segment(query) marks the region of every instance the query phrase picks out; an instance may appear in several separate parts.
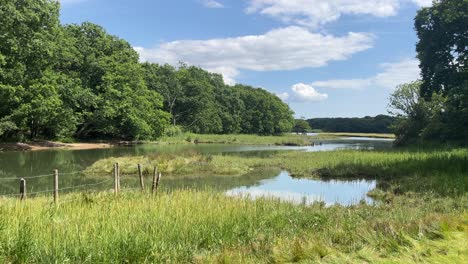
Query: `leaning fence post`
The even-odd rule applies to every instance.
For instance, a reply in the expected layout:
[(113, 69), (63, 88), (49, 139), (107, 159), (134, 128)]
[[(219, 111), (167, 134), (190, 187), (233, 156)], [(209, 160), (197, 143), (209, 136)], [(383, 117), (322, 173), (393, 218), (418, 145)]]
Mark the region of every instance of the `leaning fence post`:
[(144, 181), (141, 169), (141, 165), (139, 164), (137, 165), (138, 169), (138, 174), (139, 176), (141, 189), (144, 190)]
[(116, 165), (117, 177), (117, 190), (119, 191), (121, 190), (120, 179), (121, 181), (120, 176), (120, 170), (119, 163), (114, 164)]
[(58, 171), (56, 168), (54, 171), (54, 203), (57, 203), (58, 201)]
[(118, 172), (117, 163), (115, 163), (114, 166), (114, 193), (117, 194), (118, 192), (119, 183), (118, 182)]
[(152, 193), (154, 194), (156, 192), (157, 186), (157, 168), (155, 165), (153, 173), (152, 188)]
[(23, 178), (21, 178), (20, 181), (20, 200), (25, 200), (26, 198), (26, 180)]
[(156, 191), (157, 191), (160, 181), (161, 177), (161, 173), (159, 173), (158, 176), (156, 183)]

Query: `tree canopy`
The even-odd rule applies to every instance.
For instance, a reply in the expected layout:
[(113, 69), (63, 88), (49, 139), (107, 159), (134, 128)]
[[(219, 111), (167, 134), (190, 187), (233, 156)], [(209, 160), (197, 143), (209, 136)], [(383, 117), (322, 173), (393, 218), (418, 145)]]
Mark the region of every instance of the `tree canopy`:
[(457, 142), (463, 144), (468, 144), (468, 22), (468, 0), (443, 0), (434, 2), (433, 6), (420, 9), (415, 19), (415, 27), (419, 39), (416, 50), (420, 64), (422, 81), (400, 86), (391, 97), (390, 107), (399, 110), (397, 124), (395, 125), (398, 142), (422, 142), (426, 141), (447, 142)]
[(392, 131), (390, 127), (395, 120), (395, 118), (387, 115), (378, 115), (374, 117), (367, 116), (362, 118), (352, 117), (354, 118), (315, 118), (307, 120), (313, 129), (320, 130), (326, 132), (343, 132), (366, 133), (391, 133)]
[(51, 0), (0, 0), (0, 138), (17, 140), (42, 138), (47, 139), (79, 138), (124, 139), (153, 139), (163, 135), (170, 125), (179, 126), (188, 131), (199, 133), (235, 133), (278, 134), (290, 131), (294, 122), (291, 109), (275, 95), (264, 90), (242, 85), (226, 86), (221, 75), (208, 72), (198, 67), (182, 64), (177, 67), (147, 63), (140, 63), (138, 54), (127, 41), (109, 34), (100, 26), (87, 22), (80, 25), (61, 25), (59, 21), (59, 2)]

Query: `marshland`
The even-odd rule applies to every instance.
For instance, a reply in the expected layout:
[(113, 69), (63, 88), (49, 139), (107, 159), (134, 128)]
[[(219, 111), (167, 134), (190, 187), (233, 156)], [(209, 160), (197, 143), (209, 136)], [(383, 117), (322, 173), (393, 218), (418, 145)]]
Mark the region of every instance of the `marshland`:
[[(59, 168), (60, 186), (67, 187), (89, 184), (94, 186), (61, 191), (58, 203), (54, 204), (51, 193), (34, 194), (22, 201), (14, 197), (0, 198), (0, 259), (5, 262), (119, 262), (240, 262), (294, 262), (307, 261), (328, 263), (349, 262), (463, 262), (466, 258), (467, 224), (468, 150), (464, 148), (431, 149), (419, 148), (394, 148), (391, 141), (360, 140), (339, 138), (322, 139), (311, 136), (296, 136), (309, 142), (308, 146), (296, 146), (217, 144), (151, 144), (91, 150), (54, 150), (1, 153), (2, 177), (6, 178), (26, 176), (33, 172), (48, 174), (51, 168)], [(53, 187), (52, 177), (27, 179), (31, 192), (50, 191)], [(113, 165), (116, 161), (120, 166), (122, 186), (117, 196), (113, 192)], [(163, 175), (157, 194), (150, 191), (152, 170), (156, 166)], [(17, 192), (18, 181), (2, 181), (1, 192)], [(141, 191), (136, 164), (142, 165), (146, 188)], [(31, 167), (20, 169), (21, 162), (28, 162)], [(330, 145), (333, 149), (320, 149)]]
[(378, 1), (254, 0), (235, 1), (219, 0), (174, 1), (0, 0), (0, 263), (468, 263), (468, 47), (468, 0), (411, 1), (407, 0)]

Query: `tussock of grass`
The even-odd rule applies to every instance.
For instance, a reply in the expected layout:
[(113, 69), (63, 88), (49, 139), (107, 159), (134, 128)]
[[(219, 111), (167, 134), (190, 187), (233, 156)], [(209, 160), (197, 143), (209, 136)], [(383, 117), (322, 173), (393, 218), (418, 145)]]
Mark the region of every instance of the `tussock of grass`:
[(119, 163), (121, 174), (137, 174), (137, 164), (141, 164), (144, 174), (148, 174), (152, 173), (155, 166), (158, 168), (158, 171), (166, 174), (181, 175), (201, 174), (208, 175), (243, 175), (249, 172), (249, 168), (246, 164), (240, 163), (232, 163), (228, 166), (225, 165), (231, 162), (230, 158), (223, 156), (207, 156), (195, 153), (186, 153), (182, 155), (167, 154), (143, 156), (135, 156), (103, 159), (96, 162), (86, 170), (92, 174), (108, 174), (112, 173), (114, 164)]
[(98, 161), (90, 167), (89, 171), (100, 173), (111, 173), (113, 164), (118, 161), (124, 173), (136, 173), (136, 164), (141, 163), (148, 172), (156, 165), (165, 173), (177, 175), (242, 175), (254, 170), (269, 168), (287, 169), (294, 177), (320, 177), (326, 179), (378, 179), (381, 188), (387, 190), (392, 186), (394, 193), (410, 191), (421, 192), (435, 191), (443, 195), (458, 195), (466, 193), (468, 189), (468, 149), (436, 150), (426, 150), (422, 151), (400, 149), (396, 150), (376, 151), (359, 151), (351, 150), (320, 152), (300, 152), (296, 151), (275, 153), (262, 157), (251, 156), (246, 157), (231, 155), (204, 156), (196, 153), (186, 154), (182, 156), (158, 155), (143, 157), (133, 157), (111, 158)]
[(159, 143), (164, 144), (189, 144), (193, 143), (198, 144), (230, 144), (253, 145), (275, 145), (298, 146), (310, 146), (312, 141), (316, 140), (333, 139), (338, 136), (328, 134), (313, 136), (290, 134), (286, 134), (278, 136), (264, 136), (240, 134), (229, 135), (201, 134), (185, 133), (181, 135), (173, 137), (167, 137), (160, 139)]
[(161, 193), (155, 197), (141, 193), (123, 193), (116, 197), (110, 193), (80, 195), (74, 194), (61, 197), (62, 200), (78, 199), (72, 202), (64, 202), (57, 206), (52, 205), (50, 197), (37, 198), (23, 202), (7, 199), (0, 200), (0, 262), (33, 263), (69, 262), (110, 263), (120, 262), (141, 263), (178, 262), (213, 263), (226, 262), (230, 263), (301, 262), (341, 263), (346, 262), (397, 262), (406, 263), (410, 260), (428, 261), (433, 260), (444, 262), (460, 263), (466, 256), (467, 227), (466, 198), (429, 198), (396, 197), (392, 203), (373, 206), (363, 204), (347, 208), (339, 206), (325, 208), (318, 204), (310, 206), (293, 205), (275, 200), (263, 199), (255, 200), (226, 197), (222, 193), (207, 191), (177, 191), (170, 193)]
[(341, 132), (337, 133), (331, 133), (327, 132), (325, 133), (320, 133), (321, 136), (326, 136), (345, 137), (359, 137), (378, 138), (385, 138), (394, 139), (395, 137), (395, 135), (394, 134), (376, 133), (345, 133)]

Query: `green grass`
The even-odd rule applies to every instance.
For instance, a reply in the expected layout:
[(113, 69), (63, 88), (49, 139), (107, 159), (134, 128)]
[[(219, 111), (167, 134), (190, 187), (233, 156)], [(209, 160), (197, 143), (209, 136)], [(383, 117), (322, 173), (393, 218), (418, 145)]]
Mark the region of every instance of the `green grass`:
[(358, 133), (342, 132), (338, 132), (334, 133), (330, 132), (324, 132), (319, 134), (321, 135), (319, 136), (325, 136), (344, 137), (360, 137), (379, 138), (385, 138), (394, 139), (396, 135), (392, 134), (378, 133)]
[(275, 200), (261, 199), (253, 201), (249, 199), (231, 198), (212, 191), (185, 191), (158, 194), (154, 196), (137, 192), (120, 194), (116, 197), (110, 193), (80, 195), (76, 194), (67, 195), (61, 200), (76, 199), (53, 206), (50, 197), (37, 198), (23, 202), (8, 199), (0, 200), (0, 263), (78, 263), (157, 263), (161, 262), (224, 263), (277, 263), (306, 261), (327, 263), (398, 262), (439, 260), (444, 262), (461, 263), (468, 257), (466, 248), (468, 225), (467, 198), (396, 197), (391, 203), (373, 206), (362, 204), (348, 208), (339, 206), (326, 208), (319, 204), (309, 206), (293, 205)]
[(136, 164), (141, 163), (148, 174), (157, 165), (164, 174), (179, 175), (242, 175), (250, 172), (272, 168), (288, 170), (294, 177), (302, 177), (332, 179), (378, 179), (381, 189), (403, 192), (407, 191), (422, 192), (434, 191), (443, 195), (456, 195), (463, 194), (468, 191), (468, 149), (462, 149), (434, 150), (400, 149), (377, 151), (361, 151), (349, 150), (322, 152), (302, 152), (296, 151), (271, 153), (262, 157), (250, 156), (224, 155), (206, 156), (194, 153), (175, 156), (165, 154), (134, 157), (109, 158), (98, 161), (87, 169), (90, 172), (107, 175), (111, 174), (113, 163), (119, 162), (123, 174), (136, 174)]
[[(216, 155), (203, 155), (193, 152), (182, 155), (166, 154), (100, 160), (89, 168), (88, 172), (110, 174), (113, 162), (118, 161), (124, 174), (135, 174), (137, 163), (141, 163), (146, 173), (151, 173), (152, 166), (158, 166), (164, 174), (162, 186), (174, 184), (172, 180), (184, 177), (184, 182), (193, 182), (194, 189), (162, 188), (156, 196), (140, 192), (124, 192), (116, 196), (110, 192), (61, 195), (59, 206), (53, 205), (51, 197), (38, 197), (22, 202), (12, 199), (0, 199), (0, 262), (9, 263), (82, 263), (156, 263), (165, 262), (188, 263), (288, 263), (292, 262), (313, 263), (465, 263), (468, 259), (468, 194), (468, 149), (397, 149), (381, 151), (360, 151), (350, 150), (323, 152), (270, 152), (263, 156)], [(216, 181), (216, 177), (233, 177), (249, 184), (256, 181), (260, 171), (286, 169), (297, 177), (320, 177), (324, 179), (347, 179), (366, 178), (378, 180), (377, 188), (369, 194), (377, 200), (375, 205), (360, 204), (348, 207), (336, 205), (326, 208), (321, 202), (310, 205), (295, 205), (273, 199), (256, 199), (228, 197), (221, 192), (199, 186), (203, 179)]]
[(318, 140), (333, 139), (337, 137), (333, 135), (323, 135), (313, 136), (290, 134), (286, 134), (278, 136), (264, 136), (240, 134), (227, 135), (201, 134), (185, 133), (178, 136), (172, 137), (165, 137), (159, 140), (158, 143), (163, 144), (188, 144), (192, 143), (201, 144), (230, 144), (253, 145), (276, 145), (299, 146), (304, 146), (311, 145), (311, 141)]

